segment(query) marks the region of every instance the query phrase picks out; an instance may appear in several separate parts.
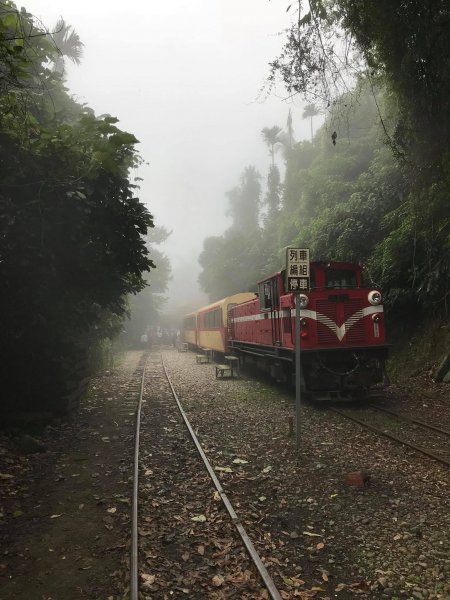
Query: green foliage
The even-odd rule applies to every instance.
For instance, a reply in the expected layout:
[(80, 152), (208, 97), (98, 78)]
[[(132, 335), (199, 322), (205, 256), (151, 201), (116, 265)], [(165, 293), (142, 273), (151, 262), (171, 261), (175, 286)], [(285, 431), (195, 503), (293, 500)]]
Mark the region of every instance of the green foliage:
[(310, 120), (311, 138), (311, 143), (313, 140), (313, 118), (319, 114), (320, 112), (314, 104), (308, 104), (304, 109), (302, 116), (303, 119), (309, 118)]
[[(285, 150), (286, 168), (281, 209), (265, 220), (258, 258), (263, 254), (265, 266), (279, 268), (280, 249), (288, 245), (310, 245), (313, 257), (365, 261), (368, 276), (384, 290), (390, 310), (402, 315), (448, 314), (450, 269), (450, 5), (447, 0), (380, 0), (374, 3), (355, 0), (311, 0), (307, 3), (298, 2), (298, 16), (288, 33), (282, 53), (271, 64), (269, 87), (280, 76), (290, 94), (302, 94), (309, 102), (303, 118), (314, 116), (313, 100), (329, 111), (327, 122), (311, 141), (293, 144), (292, 121), (288, 124), (288, 143)], [(276, 140), (283, 140), (283, 133), (274, 128), (265, 128), (264, 135), (273, 155)], [(228, 254), (227, 240), (224, 235), (212, 250), (220, 250), (220, 256)], [(269, 181), (268, 198), (274, 198), (273, 181)], [(253, 239), (246, 250), (254, 247)], [(202, 255), (204, 265), (209, 259)]]
[(199, 258), (199, 262), (203, 269), (199, 277), (200, 287), (210, 296), (211, 302), (237, 292), (251, 290), (264, 264), (264, 254), (262, 250), (262, 237), (259, 222), (259, 212), (261, 201), (260, 175), (253, 166), (244, 169), (239, 185), (226, 194), (229, 200), (229, 207), (227, 213), (233, 220), (228, 230), (221, 236), (208, 238), (204, 241), (203, 250)]
[[(129, 173), (140, 161), (135, 149), (136, 138), (116, 127), (117, 119), (109, 116), (96, 117), (90, 109), (76, 104), (67, 94), (62, 85), (60, 75), (45, 66), (57, 55), (54, 44), (47, 39), (46, 32), (36, 28), (30, 15), (23, 11), (18, 13), (13, 3), (2, 3), (0, 11), (0, 65), (7, 74), (0, 87), (0, 108), (4, 110), (0, 123), (0, 279), (2, 283), (0, 309), (4, 319), (2, 346), (6, 359), (3, 363), (2, 385), (8, 392), (6, 406), (44, 406), (64, 411), (67, 390), (89, 372), (88, 350), (104, 339), (118, 334), (127, 307), (126, 296), (140, 291), (145, 285), (143, 273), (153, 267), (143, 238), (154, 223), (149, 212), (136, 196), (136, 186), (130, 183)], [(10, 60), (13, 42), (12, 33), (27, 50), (15, 61)], [(43, 90), (50, 81), (52, 86), (51, 103)]]
[(446, 0), (434, 0), (424, 3), (419, 0), (401, 1), (384, 0), (374, 3), (365, 3), (363, 9), (360, 3), (353, 0), (340, 0), (343, 17), (343, 27), (352, 33), (370, 69), (376, 74), (382, 74), (388, 86), (395, 94), (398, 106), (398, 118), (394, 141), (408, 159), (434, 172), (439, 172), (439, 158), (449, 150), (450, 104), (450, 39), (449, 32), (450, 6)]
[[(450, 271), (449, 227), (450, 167), (447, 155), (443, 155), (440, 180), (432, 181), (422, 172), (418, 173), (403, 161), (399, 162), (385, 143), (385, 132), (379, 123), (379, 110), (387, 115), (383, 124), (390, 129), (396, 120), (392, 93), (374, 89), (370, 82), (365, 87), (361, 79), (357, 102), (347, 94), (332, 110), (328, 120), (317, 133), (313, 142), (299, 142), (286, 151), (286, 169), (281, 202), (277, 211), (269, 209), (276, 197), (273, 181), (269, 180), (265, 199), (268, 209), (264, 219), (259, 241), (249, 237), (247, 246), (226, 234), (206, 241), (200, 261), (204, 269), (200, 279), (205, 290), (221, 289), (221, 294), (246, 289), (259, 278), (283, 266), (283, 247), (290, 245), (309, 246), (315, 259), (334, 259), (363, 261), (369, 281), (383, 289), (390, 313), (399, 315), (442, 314), (448, 311)], [(240, 276), (239, 260), (245, 263), (246, 285), (233, 286)], [(330, 140), (331, 123), (339, 128), (336, 147)], [(352, 106), (351, 112), (343, 113), (341, 106), (346, 103)]]
[[(450, 346), (450, 326), (449, 321), (438, 318), (427, 317), (421, 322), (410, 320), (398, 321), (391, 324), (392, 333), (391, 338), (395, 351), (391, 356), (389, 362), (389, 374), (394, 381), (399, 380), (405, 385), (417, 389), (417, 385), (412, 378), (419, 373), (428, 373), (435, 371), (436, 361), (440, 362), (447, 353)], [(421, 394), (426, 394), (426, 390), (421, 390)]]
[(281, 143), (280, 139), (280, 135), (282, 128), (278, 126), (274, 126), (271, 128), (265, 127), (262, 131), (262, 136), (265, 142), (268, 146), (270, 150), (270, 154), (273, 168), (275, 165), (275, 154), (276, 146)]
[(83, 45), (84, 46), (74, 28), (65, 23), (64, 19), (60, 18), (57, 22), (52, 35), (53, 41), (59, 55), (55, 62), (55, 69), (62, 74), (64, 73), (64, 56), (68, 58), (74, 63), (78, 65), (81, 61)]
[(324, 108), (341, 104), (347, 106), (355, 93), (352, 82), (357, 84), (359, 77), (370, 78), (371, 85), (382, 84), (391, 94), (394, 119), (390, 124), (382, 120), (386, 140), (396, 156), (412, 166), (420, 176), (436, 181), (442, 174), (441, 158), (449, 151), (450, 137), (450, 6), (447, 0), (420, 1), (382, 0), (375, 2), (362, 2), (356, 0), (309, 1), (309, 11), (298, 19), (297, 23), (289, 30), (284, 48), (280, 56), (272, 62), (269, 83), (273, 84), (277, 76), (281, 76), (289, 92), (321, 99)]
[(140, 342), (140, 336), (151, 327), (156, 327), (159, 323), (161, 309), (166, 299), (163, 295), (167, 288), (171, 275), (171, 269), (169, 260), (165, 254), (155, 247), (165, 242), (172, 233), (163, 227), (155, 227), (146, 235), (146, 246), (155, 266), (150, 276), (144, 277), (145, 287), (139, 293), (128, 296), (128, 317), (123, 325), (123, 334), (120, 341), (128, 346), (138, 346)]
[[(322, 99), (323, 106), (330, 109), (329, 127), (337, 130), (337, 151), (332, 158), (333, 147), (327, 139), (327, 153), (322, 150), (304, 171), (295, 169), (292, 156), (288, 159), (285, 186), (285, 207), (291, 210), (290, 216), (281, 214), (279, 226), (282, 237), (309, 244), (317, 255), (366, 259), (369, 273), (385, 288), (388, 303), (402, 311), (447, 311), (449, 292), (449, 178), (448, 163), (450, 136), (450, 5), (444, 0), (434, 0), (430, 3), (383, 0), (376, 2), (362, 3), (356, 0), (334, 0), (330, 2), (309, 2), (309, 12), (299, 14), (298, 22), (289, 31), (282, 54), (273, 62), (269, 82), (280, 74), (289, 92)], [(379, 133), (393, 154), (388, 157), (379, 144)], [(368, 93), (373, 95), (374, 103), (367, 102)], [(314, 171), (316, 165), (320, 169), (321, 179)], [(355, 84), (349, 92), (347, 87), (353, 79)], [(341, 148), (348, 139), (348, 147)]]
[(438, 312), (448, 308), (450, 272), (450, 222), (448, 204), (450, 189), (449, 180), (445, 179), (419, 194), (411, 192), (406, 201), (388, 215), (384, 221), (386, 236), (375, 249), (370, 264), (374, 272), (387, 290), (388, 298), (393, 304), (408, 305), (413, 304)]
[(247, 166), (244, 170), (241, 176), (240, 185), (227, 192), (226, 195), (229, 201), (229, 207), (226, 214), (232, 218), (232, 223), (231, 228), (239, 231), (256, 231), (259, 226), (258, 221), (259, 215), (261, 190), (260, 179), (260, 175), (253, 166)]
[(270, 166), (269, 173), (267, 179), (267, 192), (264, 201), (267, 208), (267, 212), (264, 220), (265, 222), (265, 228), (271, 227), (271, 223), (275, 224), (280, 206), (281, 192), (281, 179), (279, 170), (277, 166)]
[(203, 269), (199, 277), (200, 286), (210, 297), (211, 302), (235, 293), (254, 290), (256, 281), (262, 272), (264, 261), (264, 255), (261, 251), (261, 234), (259, 230), (247, 232), (230, 228), (222, 236), (207, 238), (204, 242), (203, 250), (199, 258), (199, 262)]
[[(393, 156), (379, 141), (376, 128), (371, 128), (368, 134), (358, 137), (340, 138), (335, 157), (330, 157), (328, 151), (317, 156), (307, 172), (309, 179), (300, 196), (297, 215), (307, 216), (301, 222), (297, 219), (299, 230), (293, 241), (309, 245), (315, 258), (330, 258), (363, 261), (371, 280), (384, 289), (388, 304), (402, 311), (414, 312), (431, 309), (438, 312), (445, 310), (448, 291), (449, 271), (448, 233), (449, 229), (448, 206), (449, 179), (445, 176), (439, 183), (434, 183), (428, 188), (419, 188), (411, 182), (411, 171), (405, 166), (400, 168)], [(358, 111), (368, 119), (367, 107), (362, 103)], [(308, 188), (318, 195), (317, 199), (313, 204), (308, 193)], [(350, 129), (357, 130), (358, 116), (356, 112)]]

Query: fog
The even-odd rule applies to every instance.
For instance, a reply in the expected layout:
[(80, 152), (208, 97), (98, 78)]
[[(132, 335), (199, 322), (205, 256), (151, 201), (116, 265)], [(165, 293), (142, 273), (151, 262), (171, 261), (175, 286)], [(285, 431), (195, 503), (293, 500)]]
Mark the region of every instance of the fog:
[(296, 140), (309, 137), (309, 122), (302, 119), (303, 103), (297, 99), (286, 100), (286, 93), (281, 86), (268, 98), (260, 91), (269, 72), (268, 63), (276, 57), (283, 43), (282, 31), (291, 24), (285, 0), (173, 0), (166, 2), (151, 0), (138, 0), (129, 4), (115, 0), (30, 0), (23, 5), (50, 30), (61, 16), (76, 30), (85, 46), (81, 64), (77, 66), (67, 63), (67, 87), (77, 99), (88, 104), (98, 115), (108, 113), (119, 118), (119, 127), (134, 134), (140, 141), (139, 150), (145, 162), (135, 174), (142, 178), (140, 196), (154, 216), (156, 225), (165, 227), (173, 232), (162, 249), (171, 259), (173, 277), (169, 291), (169, 309), (198, 293), (197, 279), (200, 268), (197, 261), (205, 237), (221, 234), (227, 227), (225, 192), (237, 184), (241, 173), (247, 165), (254, 165), (265, 180), (270, 162), (268, 149), (261, 138), (262, 127), (285, 126), (289, 107), (292, 111)]

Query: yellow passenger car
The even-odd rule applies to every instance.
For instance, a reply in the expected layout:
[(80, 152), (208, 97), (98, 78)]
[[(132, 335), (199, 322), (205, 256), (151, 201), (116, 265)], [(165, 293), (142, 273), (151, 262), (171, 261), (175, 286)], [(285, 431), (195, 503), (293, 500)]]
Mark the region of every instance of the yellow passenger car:
[(228, 310), (230, 307), (255, 298), (255, 294), (251, 292), (244, 292), (229, 296), (225, 298), (200, 309), (195, 313), (197, 322), (196, 338), (198, 347), (211, 349), (215, 352), (224, 353), (228, 352), (228, 325), (227, 320)]

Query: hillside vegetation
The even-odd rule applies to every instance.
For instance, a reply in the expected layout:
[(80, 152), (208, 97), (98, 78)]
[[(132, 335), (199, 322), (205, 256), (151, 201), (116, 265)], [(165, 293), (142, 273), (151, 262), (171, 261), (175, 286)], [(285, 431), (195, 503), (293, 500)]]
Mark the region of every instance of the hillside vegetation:
[[(265, 128), (262, 133), (272, 156), (265, 193), (261, 184), (263, 177), (248, 165), (237, 187), (227, 194), (233, 223), (223, 235), (206, 239), (200, 261), (203, 268), (199, 282), (212, 299), (253, 287), (258, 278), (282, 267), (286, 245), (310, 247), (312, 258), (363, 261), (367, 279), (383, 290), (390, 320), (412, 332), (429, 318), (438, 326), (448, 319), (450, 287), (450, 6), (442, 0), (427, 3), (391, 1), (361, 3), (354, 0), (312, 1), (299, 4), (298, 21), (288, 33), (282, 54), (272, 62), (269, 85), (281, 77), (290, 93), (314, 100), (326, 116), (325, 122), (310, 141), (295, 142), (295, 125), (290, 114), (285, 127)], [(313, 120), (318, 111), (311, 103), (303, 115)], [(280, 181), (278, 162), (284, 160), (284, 181)]]
[(64, 59), (79, 62), (83, 46), (75, 32), (61, 20), (52, 35), (41, 27), (25, 9), (18, 10), (14, 2), (0, 2), (0, 279), (2, 287), (0, 310), (2, 316), (1, 413), (22, 410), (64, 412), (77, 401), (90, 372), (90, 359), (102, 341), (117, 334), (127, 309), (127, 295), (136, 293), (145, 287), (143, 274), (153, 266), (144, 238), (153, 224), (151, 215), (138, 198), (136, 185), (131, 181), (130, 172), (141, 161), (135, 149), (138, 140), (132, 134), (119, 130), (116, 119), (108, 115), (97, 117), (89, 107), (75, 102), (64, 86)]

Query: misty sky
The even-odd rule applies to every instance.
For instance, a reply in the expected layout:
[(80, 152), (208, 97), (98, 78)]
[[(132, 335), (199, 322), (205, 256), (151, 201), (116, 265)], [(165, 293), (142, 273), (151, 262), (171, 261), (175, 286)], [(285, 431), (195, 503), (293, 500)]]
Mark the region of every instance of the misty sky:
[(269, 71), (268, 63), (276, 57), (282, 46), (283, 36), (279, 35), (290, 23), (287, 0), (138, 0), (128, 3), (115, 0), (32, 0), (18, 3), (41, 20), (47, 28), (52, 28), (60, 16), (77, 31), (85, 46), (81, 66), (68, 66), (68, 87), (78, 100), (85, 102), (99, 114), (108, 113), (119, 118), (119, 127), (132, 133), (140, 140), (139, 151), (147, 164), (140, 167), (138, 176), (143, 178), (140, 197), (148, 206), (158, 224), (174, 231), (164, 249), (171, 260), (175, 278), (171, 286), (172, 293), (178, 290), (177, 278), (196, 280), (199, 272), (198, 258), (204, 237), (221, 234), (227, 227), (225, 192), (237, 184), (241, 173), (246, 166), (254, 164), (265, 180), (270, 161), (261, 133), (262, 127), (285, 126), (289, 108), (293, 114), (293, 124), (297, 140), (309, 137), (309, 122), (302, 120), (303, 102), (283, 100), (287, 95), (280, 84), (276, 95), (264, 100), (257, 98)]

